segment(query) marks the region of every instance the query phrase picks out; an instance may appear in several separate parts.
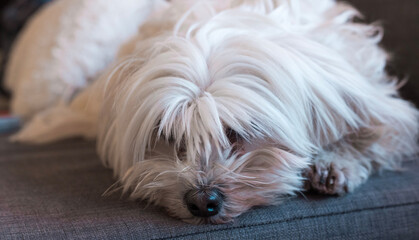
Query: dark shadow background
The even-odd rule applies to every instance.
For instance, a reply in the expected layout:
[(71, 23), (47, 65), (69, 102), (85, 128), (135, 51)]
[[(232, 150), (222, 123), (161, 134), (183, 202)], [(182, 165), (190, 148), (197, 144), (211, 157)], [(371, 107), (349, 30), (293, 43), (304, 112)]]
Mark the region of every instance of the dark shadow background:
[[(349, 0), (349, 2), (357, 7), (364, 14), (366, 22), (380, 21), (385, 29), (385, 33), (383, 45), (389, 52), (393, 53), (393, 59), (389, 64), (389, 71), (393, 74), (397, 75), (401, 78), (408, 77), (409, 81), (406, 86), (402, 88), (401, 92), (403, 97), (413, 101), (419, 108), (419, 25), (419, 0)], [(28, 16), (37, 10), (38, 7), (52, 0), (0, 0), (0, 50), (3, 49), (3, 55), (7, 55), (10, 47), (15, 36), (24, 24)], [(3, 57), (3, 63), (0, 63), (0, 83), (4, 64), (6, 57)], [(2, 89), (0, 89), (0, 95), (4, 95), (7, 93)]]
[(3, 88), (2, 84), (2, 80), (4, 73), (4, 69), (10, 49), (12, 45), (15, 38), (24, 25), (28, 18), (35, 12), (44, 4), (53, 0), (0, 0), (0, 97), (10, 97), (8, 92)]
[(419, 0), (350, 0), (349, 2), (358, 8), (364, 15), (367, 22), (380, 21), (384, 27), (385, 33), (382, 45), (393, 55), (393, 59), (389, 64), (389, 69), (391, 73), (395, 73), (400, 77), (408, 76), (409, 81), (406, 86), (401, 89), (402, 96), (412, 101), (419, 107)]

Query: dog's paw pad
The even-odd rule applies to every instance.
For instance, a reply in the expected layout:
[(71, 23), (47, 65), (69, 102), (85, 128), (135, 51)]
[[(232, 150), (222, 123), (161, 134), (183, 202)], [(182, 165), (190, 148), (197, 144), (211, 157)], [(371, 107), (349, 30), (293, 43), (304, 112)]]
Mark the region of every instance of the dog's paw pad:
[(337, 168), (333, 163), (328, 165), (324, 165), (316, 164), (310, 167), (304, 174), (307, 180), (305, 185), (306, 191), (311, 189), (324, 194), (328, 194), (332, 195), (336, 194), (340, 195), (348, 192), (348, 187), (346, 178), (343, 170)]

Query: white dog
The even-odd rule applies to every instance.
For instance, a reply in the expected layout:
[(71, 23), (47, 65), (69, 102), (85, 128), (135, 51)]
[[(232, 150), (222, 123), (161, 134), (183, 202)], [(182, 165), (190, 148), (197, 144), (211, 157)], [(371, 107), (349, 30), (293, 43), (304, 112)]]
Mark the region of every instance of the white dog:
[[(31, 121), (12, 139), (23, 142), (42, 143), (74, 136), (97, 137), (97, 148), (103, 162), (114, 170), (119, 186), (134, 199), (141, 199), (165, 208), (170, 215), (192, 223), (226, 223), (254, 206), (278, 204), (284, 197), (292, 195), (306, 187), (328, 195), (350, 192), (366, 180), (373, 171), (383, 169), (396, 169), (403, 158), (417, 152), (418, 112), (412, 105), (398, 97), (398, 83), (384, 71), (388, 54), (378, 46), (382, 34), (381, 27), (354, 22), (359, 13), (349, 5), (331, 0), (182, 0), (166, 2), (149, 0), (124, 1), (127, 14), (122, 13), (118, 29), (94, 33), (96, 38), (111, 38), (119, 32), (128, 33), (122, 24), (139, 25), (139, 33), (126, 44), (118, 40), (109, 48), (91, 39), (89, 31), (79, 32), (70, 27), (60, 31), (75, 37), (74, 41), (60, 46), (64, 51), (51, 57), (57, 63), (38, 71), (35, 79), (17, 81), (16, 73), (24, 74), (28, 78), (34, 74), (14, 60), (9, 66), (8, 84), (16, 94), (14, 104), (14, 111)], [(79, 94), (68, 104), (48, 86), (53, 82), (66, 82), (68, 89), (83, 88), (89, 77), (97, 75), (102, 70), (102, 76)], [(110, 67), (101, 53), (113, 53), (115, 44), (119, 47), (119, 56)], [(15, 48), (15, 59), (24, 58), (21, 48), (33, 49), (30, 42), (20, 41)], [(83, 72), (77, 86), (71, 85), (72, 80), (62, 81), (75, 70)], [(97, 0), (108, 7), (101, 18), (104, 25), (112, 11), (111, 1)], [(62, 0), (47, 7), (52, 11), (60, 4), (73, 5), (70, 0)], [(92, 56), (82, 49), (84, 45), (96, 48), (98, 55)], [(30, 24), (25, 33), (49, 27), (45, 24), (35, 28)], [(75, 56), (82, 56), (83, 61), (73, 61), (70, 67), (65, 64)], [(139, 11), (141, 17), (133, 19), (128, 9)], [(79, 27), (88, 22), (88, 16), (77, 20)], [(48, 97), (49, 101), (38, 101), (33, 95)], [(51, 45), (43, 49), (51, 53)], [(32, 22), (47, 12), (43, 11)], [(67, 89), (64, 83), (59, 89)]]

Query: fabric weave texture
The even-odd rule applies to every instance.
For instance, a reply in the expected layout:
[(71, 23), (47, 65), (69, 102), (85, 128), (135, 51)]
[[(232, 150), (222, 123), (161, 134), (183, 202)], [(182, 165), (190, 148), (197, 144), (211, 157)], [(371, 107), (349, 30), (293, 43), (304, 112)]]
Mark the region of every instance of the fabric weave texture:
[(329, 197), (311, 194), (287, 200), (281, 205), (254, 209), (236, 219), (234, 223), (223, 225), (209, 225), (193, 226), (168, 216), (163, 210), (137, 202), (127, 201), (119, 192), (107, 197), (102, 195), (114, 182), (111, 171), (102, 166), (95, 152), (94, 143), (76, 139), (43, 146), (27, 146), (9, 143), (4, 134), (0, 139), (0, 239), (201, 239), (415, 239), (419, 234), (419, 159), (406, 160), (404, 172), (385, 172), (378, 176), (374, 176), (364, 185), (351, 194), (341, 197)]

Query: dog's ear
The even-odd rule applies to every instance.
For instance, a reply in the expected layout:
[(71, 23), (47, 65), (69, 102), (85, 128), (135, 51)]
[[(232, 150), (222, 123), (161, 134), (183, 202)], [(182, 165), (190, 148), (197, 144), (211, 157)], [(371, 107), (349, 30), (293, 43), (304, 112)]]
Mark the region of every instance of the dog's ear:
[(281, 171), (282, 173), (289, 172), (293, 172), (297, 169), (302, 169), (306, 167), (308, 163), (308, 158), (299, 156), (296, 155), (278, 148), (267, 148), (262, 150), (256, 151), (255, 156), (249, 158), (245, 165), (242, 169), (243, 173), (251, 174), (264, 175), (268, 176), (270, 172), (271, 174), (277, 171)]
[[(240, 188), (240, 192), (246, 192), (250, 193), (246, 197), (250, 197), (245, 201), (252, 201), (252, 205), (258, 205), (281, 201), (281, 196), (288, 195), (293, 195), (297, 191), (301, 189), (303, 182), (303, 178), (301, 174), (304, 169), (308, 168), (310, 162), (309, 158), (299, 156), (274, 147), (268, 147), (262, 149), (256, 150), (252, 152), (234, 160), (229, 168), (235, 172), (234, 179), (234, 185)], [(236, 195), (234, 191), (229, 196), (234, 198)]]

